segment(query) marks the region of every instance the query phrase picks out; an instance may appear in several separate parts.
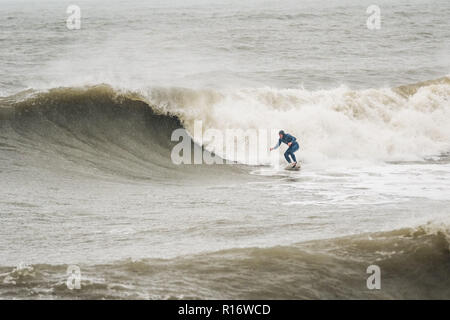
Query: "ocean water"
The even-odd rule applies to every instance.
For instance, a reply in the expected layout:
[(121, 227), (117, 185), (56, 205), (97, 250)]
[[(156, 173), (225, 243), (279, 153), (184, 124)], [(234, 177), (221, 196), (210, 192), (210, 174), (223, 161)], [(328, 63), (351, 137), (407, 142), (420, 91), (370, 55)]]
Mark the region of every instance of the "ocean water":
[[(66, 25), (68, 3), (57, 1), (0, 0), (0, 299), (334, 299), (450, 299), (450, 3), (446, 1), (377, 1), (381, 16), (380, 30), (371, 30), (366, 26), (370, 1), (196, 1), (75, 1), (81, 10), (81, 30), (69, 30)], [(215, 140), (195, 141), (193, 148), (238, 161), (233, 164), (173, 164), (171, 134), (180, 127), (193, 136), (199, 120), (204, 130), (258, 130), (265, 133), (283, 129), (299, 139), (301, 171), (284, 171), (283, 150), (256, 155), (242, 152), (232, 155)], [(381, 267), (381, 290), (369, 290), (366, 285), (369, 265)], [(67, 285), (69, 266), (78, 266), (81, 277), (80, 288), (71, 290)], [(266, 149), (277, 142), (276, 133), (267, 137)]]

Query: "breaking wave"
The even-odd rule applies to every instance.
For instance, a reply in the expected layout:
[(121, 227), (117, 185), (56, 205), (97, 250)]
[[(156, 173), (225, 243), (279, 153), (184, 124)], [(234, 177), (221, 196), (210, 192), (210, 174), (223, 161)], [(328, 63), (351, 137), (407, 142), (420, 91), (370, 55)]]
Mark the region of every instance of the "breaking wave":
[[(131, 91), (115, 89), (107, 85), (79, 88), (57, 88), (43, 92), (25, 91), (12, 96), (0, 98), (1, 139), (4, 147), (25, 139), (46, 144), (70, 147), (74, 150), (101, 153), (106, 157), (124, 158), (129, 161), (150, 163), (159, 166), (168, 166), (171, 146), (175, 143), (170, 141), (172, 131), (183, 126), (192, 135), (196, 119), (203, 121), (203, 130), (214, 129), (225, 131), (229, 129), (283, 129), (298, 137), (301, 147), (301, 156), (305, 161), (348, 160), (379, 161), (418, 160), (447, 153), (450, 147), (450, 77), (389, 89), (352, 90), (343, 86), (333, 90), (277, 89), (270, 88), (227, 90), (172, 88), (153, 88)], [(214, 141), (206, 141), (203, 147), (226, 158), (228, 154)], [(260, 160), (265, 163), (270, 162), (268, 153), (267, 158)], [(238, 156), (238, 160), (245, 162), (245, 156)]]

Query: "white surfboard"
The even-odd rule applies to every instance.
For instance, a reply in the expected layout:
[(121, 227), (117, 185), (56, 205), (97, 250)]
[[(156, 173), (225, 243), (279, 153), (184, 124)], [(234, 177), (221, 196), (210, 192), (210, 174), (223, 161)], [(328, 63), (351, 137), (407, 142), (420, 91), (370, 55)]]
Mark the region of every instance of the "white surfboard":
[(284, 169), (286, 170), (293, 171), (299, 171), (301, 168), (301, 163), (299, 162), (298, 161), (295, 167), (292, 166), (292, 164), (288, 164)]

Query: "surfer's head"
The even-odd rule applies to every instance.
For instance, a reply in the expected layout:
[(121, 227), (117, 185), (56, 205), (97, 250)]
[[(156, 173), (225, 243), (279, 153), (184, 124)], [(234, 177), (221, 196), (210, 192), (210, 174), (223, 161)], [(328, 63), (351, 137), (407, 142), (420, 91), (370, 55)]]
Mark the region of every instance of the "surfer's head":
[(279, 133), (280, 138), (284, 138), (282, 137), (286, 134), (285, 133), (283, 130), (280, 130)]

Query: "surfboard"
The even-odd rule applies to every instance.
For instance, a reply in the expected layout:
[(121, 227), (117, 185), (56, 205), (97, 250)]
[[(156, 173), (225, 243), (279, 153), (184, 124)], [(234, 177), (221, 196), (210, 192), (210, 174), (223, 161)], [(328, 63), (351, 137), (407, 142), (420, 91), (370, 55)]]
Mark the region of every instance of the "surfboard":
[(298, 161), (295, 167), (292, 167), (292, 164), (288, 164), (284, 169), (290, 171), (299, 171), (301, 168), (301, 163), (299, 162)]

